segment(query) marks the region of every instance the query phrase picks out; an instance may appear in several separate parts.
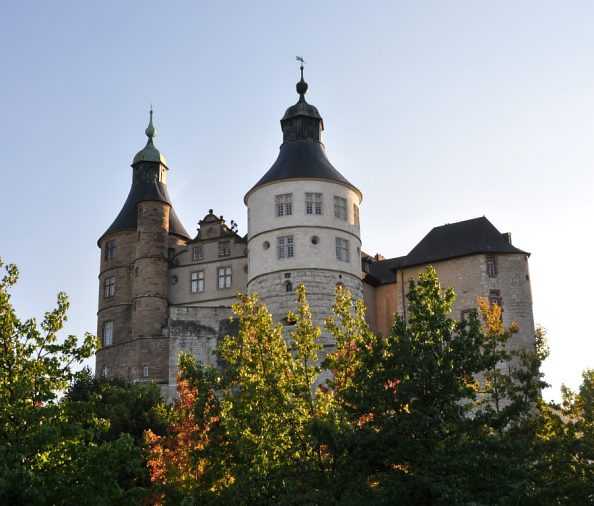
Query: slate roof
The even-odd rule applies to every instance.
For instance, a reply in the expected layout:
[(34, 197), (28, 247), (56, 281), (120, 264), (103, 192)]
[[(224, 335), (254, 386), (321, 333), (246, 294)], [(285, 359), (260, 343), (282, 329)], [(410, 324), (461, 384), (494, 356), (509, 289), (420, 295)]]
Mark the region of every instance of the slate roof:
[(531, 254), (513, 246), (510, 242), (507, 234), (501, 234), (485, 216), (472, 219), (433, 228), (406, 256), (370, 262), (363, 259), (363, 269), (367, 274), (364, 280), (373, 286), (394, 282), (394, 271), (402, 268), (428, 264), (435, 262), (477, 254), (508, 254), (512, 253), (528, 255)]
[(256, 188), (278, 181), (290, 179), (316, 179), (332, 181), (348, 186), (361, 196), (360, 191), (345, 178), (331, 163), (327, 158), (323, 144), (319, 141), (308, 139), (299, 139), (282, 144), (276, 161), (268, 171), (249, 191), (244, 199), (247, 204), (247, 198)]
[(364, 262), (364, 271), (366, 272), (365, 281), (372, 285), (376, 286), (397, 281), (396, 280), (394, 271), (398, 268), (406, 257), (405, 256), (370, 262)]
[(399, 267), (407, 267), (476, 254), (501, 253), (519, 253), (528, 255), (530, 254), (517, 248), (510, 243), (507, 234), (500, 233), (485, 216), (433, 228), (409, 253), (401, 263)]
[(158, 201), (167, 203), (171, 206), (169, 220), (169, 233), (188, 239), (191, 238), (181, 223), (174, 210), (166, 187), (163, 183), (155, 182), (139, 182), (133, 184), (126, 200), (120, 212), (112, 224), (101, 237), (98, 242), (106, 235), (118, 231), (133, 229), (137, 228), (137, 217), (138, 213), (137, 208), (138, 203), (144, 201)]

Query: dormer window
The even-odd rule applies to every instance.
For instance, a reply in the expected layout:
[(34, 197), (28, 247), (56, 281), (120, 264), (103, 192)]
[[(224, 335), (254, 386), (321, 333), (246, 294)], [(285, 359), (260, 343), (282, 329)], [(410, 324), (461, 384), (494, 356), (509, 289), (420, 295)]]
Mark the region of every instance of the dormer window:
[(276, 217), (287, 216), (292, 215), (292, 194), (286, 194), (276, 195), (275, 199), (276, 213)]

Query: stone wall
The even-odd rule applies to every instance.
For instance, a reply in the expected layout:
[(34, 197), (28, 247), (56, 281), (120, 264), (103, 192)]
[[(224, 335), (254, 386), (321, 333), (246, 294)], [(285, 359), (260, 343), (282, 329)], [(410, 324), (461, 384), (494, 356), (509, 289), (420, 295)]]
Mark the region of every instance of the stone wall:
[[(167, 385), (169, 379), (168, 362), (169, 349), (167, 337), (153, 337), (151, 338), (138, 338), (101, 349), (96, 356), (96, 374), (100, 376), (106, 367), (106, 375), (110, 377), (115, 376), (137, 381), (154, 381), (158, 384), (163, 386)], [(145, 367), (147, 368), (145, 377)]]
[(288, 311), (297, 311), (297, 297), (295, 291), (287, 291), (287, 283), (292, 283), (293, 289), (300, 283), (305, 284), (307, 297), (314, 321), (317, 325), (322, 325), (325, 318), (331, 315), (331, 309), (335, 302), (336, 284), (341, 283), (350, 290), (354, 299), (361, 299), (363, 295), (363, 289), (361, 280), (355, 276), (338, 271), (319, 270), (315, 269), (305, 270), (298, 269), (284, 271), (258, 277), (251, 282), (249, 286), (250, 292), (257, 292), (273, 316), (273, 320), (277, 323), (286, 318)]
[(178, 370), (178, 361), (180, 353), (190, 353), (199, 361), (205, 364), (216, 366), (222, 365), (214, 354), (217, 345), (227, 334), (236, 335), (238, 331), (238, 324), (237, 320), (231, 320), (232, 312), (229, 307), (174, 307), (170, 309), (168, 331), (169, 336), (168, 365), (169, 374), (168, 381), (169, 386), (165, 395), (168, 401), (176, 397), (176, 377)]
[(166, 324), (168, 302), (167, 298), (168, 278), (168, 237), (170, 206), (161, 202), (151, 201), (138, 203), (138, 219), (136, 255), (134, 265), (134, 282), (132, 316), (132, 337), (161, 336), (163, 328)]
[[(497, 266), (497, 275), (492, 277), (487, 274), (486, 255), (479, 254), (433, 263), (443, 288), (453, 287), (456, 295), (452, 310), (452, 318), (460, 319), (462, 311), (477, 308), (477, 297), (489, 297), (494, 291), (499, 293), (503, 311), (503, 322), (508, 327), (513, 321), (519, 325), (519, 333), (512, 338), (510, 346), (514, 348), (527, 347), (534, 348), (534, 322), (532, 308), (532, 300), (528, 261), (528, 257), (523, 254), (501, 254), (495, 255)], [(409, 279), (418, 277), (418, 273), (426, 269), (426, 266), (418, 266), (398, 271), (397, 284), (404, 285), (406, 294)], [(406, 305), (404, 304), (401, 289), (396, 289), (396, 311), (406, 316)]]

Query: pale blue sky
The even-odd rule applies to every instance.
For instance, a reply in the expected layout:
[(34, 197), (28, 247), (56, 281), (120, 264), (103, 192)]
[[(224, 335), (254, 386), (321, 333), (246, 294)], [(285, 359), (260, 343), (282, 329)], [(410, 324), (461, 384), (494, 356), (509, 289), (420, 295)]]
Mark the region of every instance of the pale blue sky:
[(240, 224), (240, 233), (247, 232), (243, 195), (274, 162), (282, 139), (278, 119), (296, 99), (297, 53), (305, 56), (309, 102), (317, 106), (325, 121), (324, 139), (331, 162), (365, 194), (361, 212), (364, 251), (392, 257), (406, 254), (432, 227), (484, 215), (503, 232), (511, 231), (515, 245), (530, 252), (535, 319), (548, 329), (552, 355), (543, 368), (553, 388), (546, 396), (557, 398), (561, 381), (577, 387), (582, 369), (594, 366), (594, 336), (589, 318), (591, 309), (594, 200), (594, 3), (590, 1), (318, 1), (284, 2), (156, 1), (4, 1), (0, 7), (0, 125), (2, 182), (0, 256), (19, 265), (22, 277), (13, 299), (21, 316), (41, 315), (54, 304), (56, 292), (66, 290), (72, 302), (67, 332), (95, 331), (99, 253), (95, 242), (118, 214), (130, 187), (132, 157), (144, 145), (149, 104), (154, 103), (158, 147), (169, 160), (169, 190), (177, 212), (190, 234), (209, 208)]

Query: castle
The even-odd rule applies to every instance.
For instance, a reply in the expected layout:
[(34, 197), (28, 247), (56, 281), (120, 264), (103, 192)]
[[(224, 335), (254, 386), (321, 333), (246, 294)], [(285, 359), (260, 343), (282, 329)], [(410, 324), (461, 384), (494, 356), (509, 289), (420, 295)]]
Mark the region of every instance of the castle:
[[(248, 235), (240, 236), (233, 221), (229, 225), (211, 209), (199, 223), (198, 234), (192, 239), (177, 217), (167, 190), (168, 162), (154, 145), (155, 130), (151, 110), (146, 145), (132, 160), (132, 187), (120, 213), (98, 241), (101, 252), (97, 333), (104, 345), (96, 354), (96, 374), (125, 377), (135, 381), (156, 381), (168, 398), (174, 397), (178, 352), (188, 351), (205, 363), (217, 364), (213, 352), (221, 338), (236, 331), (236, 323), (229, 319), (236, 292), (257, 292), (277, 322), (286, 323), (287, 311), (297, 308), (293, 287), (304, 282), (314, 319), (319, 324), (331, 313), (337, 282), (349, 289), (354, 298), (364, 300), (371, 329), (386, 336), (389, 332), (396, 312), (406, 317), (405, 299), (408, 281), (429, 265), (435, 266), (443, 286), (453, 286), (457, 296), (453, 309), (455, 317), (462, 318), (476, 306), (478, 295), (502, 306), (504, 323), (518, 322), (520, 331), (510, 344), (515, 347), (534, 345), (534, 326), (527, 253), (512, 245), (510, 234), (502, 234), (484, 217), (437, 227), (430, 231), (407, 256), (386, 259), (365, 254), (361, 249), (359, 211), (363, 194), (330, 163), (320, 138), (324, 123), (317, 109), (304, 99), (308, 88), (301, 66), (301, 79), (297, 85), (298, 103), (288, 108), (281, 121), (283, 143), (275, 163), (244, 196), (248, 214)], [(333, 349), (331, 337), (321, 336), (325, 351)]]

